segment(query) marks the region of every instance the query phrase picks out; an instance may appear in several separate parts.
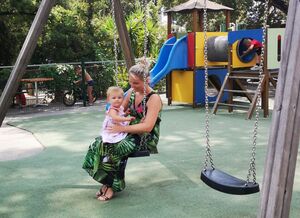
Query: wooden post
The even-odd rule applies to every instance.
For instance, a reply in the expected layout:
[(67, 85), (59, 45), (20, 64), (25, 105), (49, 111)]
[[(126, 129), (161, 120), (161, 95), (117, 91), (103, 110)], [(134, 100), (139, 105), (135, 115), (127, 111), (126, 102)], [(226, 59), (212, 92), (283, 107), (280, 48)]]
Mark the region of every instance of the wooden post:
[[(228, 46), (228, 60), (227, 71), (228, 69), (227, 75), (231, 76), (232, 66), (232, 46), (230, 43)], [(228, 93), (228, 98), (227, 103), (229, 104), (233, 104), (233, 93), (231, 92)], [(228, 89), (231, 90), (233, 89), (233, 81), (230, 77), (228, 80)], [(228, 112), (232, 112), (233, 111), (233, 107), (232, 106), (228, 106)]]
[(199, 31), (202, 32), (204, 31), (203, 18), (203, 10), (202, 10), (198, 12), (199, 14), (199, 19), (198, 17), (199, 21)]
[(226, 26), (226, 31), (228, 31), (230, 26), (230, 11), (228, 10), (223, 11), (225, 12), (226, 20), (225, 24)]
[(268, 43), (267, 41), (268, 35), (266, 31), (266, 37), (264, 51), (264, 63), (263, 72), (265, 81), (266, 82), (262, 83), (262, 89), (261, 98), (262, 102), (261, 102), (264, 115), (264, 117), (268, 117), (269, 115), (269, 79), (268, 65), (267, 54), (268, 50), (267, 52)]
[(293, 187), (293, 183), (297, 158), (300, 132), (300, 98), (299, 94), (300, 74), (299, 76), (300, 62), (299, 50), (300, 48), (300, 4), (299, 0), (291, 0), (289, 3), (288, 15), (286, 25), (285, 35), (279, 77), (276, 90), (275, 103), (273, 114), (267, 154), (265, 165), (260, 206), (258, 217), (263, 218), (276, 217), (280, 217), (284, 218), (289, 217), (289, 213)]
[(114, 6), (115, 12), (115, 20), (119, 36), (120, 42), (121, 47), (123, 52), (126, 64), (127, 69), (129, 70), (131, 66), (135, 65), (134, 56), (131, 45), (127, 29), (123, 12), (120, 0), (114, 0), (115, 8)]
[(15, 64), (5, 87), (0, 99), (0, 126), (1, 126), (11, 102), (22, 78), (26, 68), (30, 60), (36, 46), (38, 39), (47, 20), (53, 6), (56, 0), (43, 0), (40, 5), (37, 13), (31, 26), (27, 36), (24, 42)]
[(171, 72), (167, 75), (166, 79), (167, 83), (166, 81), (167, 85), (166, 88), (168, 101), (168, 105), (171, 105), (172, 103), (172, 72)]
[(168, 14), (167, 12), (167, 36), (171, 36), (170, 35), (172, 32), (172, 28), (171, 30), (172, 26), (172, 15), (170, 11)]
[[(166, 96), (168, 100), (168, 105), (171, 105), (172, 101), (172, 89), (171, 91), (172, 85), (172, 76), (170, 72), (166, 77)], [(172, 13), (170, 12), (168, 13), (167, 14), (167, 37), (169, 38), (172, 32)]]
[(199, 32), (200, 30), (200, 26), (199, 15), (199, 11), (196, 9), (194, 9), (192, 13), (192, 20), (193, 18), (192, 25), (192, 31), (195, 32)]

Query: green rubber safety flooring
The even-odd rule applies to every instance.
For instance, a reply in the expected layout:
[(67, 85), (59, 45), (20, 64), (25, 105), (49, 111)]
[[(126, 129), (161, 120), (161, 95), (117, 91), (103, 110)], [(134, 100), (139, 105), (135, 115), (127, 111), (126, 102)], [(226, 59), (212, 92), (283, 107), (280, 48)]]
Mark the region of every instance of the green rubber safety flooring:
[[(149, 157), (129, 159), (126, 171), (126, 189), (122, 192), (115, 195), (113, 199), (107, 202), (99, 202), (94, 196), (100, 185), (92, 180), (81, 167), (88, 146), (99, 134), (105, 112), (94, 111), (70, 113), (33, 118), (12, 123), (13, 125), (33, 132), (36, 138), (47, 148), (35, 156), (17, 160), (0, 162), (0, 217), (40, 218), (65, 217), (137, 218), (200, 218), (231, 218), (256, 217), (259, 205), (259, 193), (245, 196), (238, 196), (221, 193), (206, 186), (200, 179), (200, 171), (203, 166), (205, 153), (204, 122), (205, 114), (204, 109), (193, 109), (189, 107), (170, 107), (166, 106), (162, 114), (161, 135), (159, 146), (159, 154)], [(247, 175), (251, 151), (254, 120), (245, 120), (246, 114), (237, 112), (230, 114), (223, 110), (219, 110), (217, 115), (212, 117), (210, 124), (210, 136), (214, 163), (218, 168), (238, 177), (245, 179)], [(261, 185), (271, 118), (262, 118), (259, 124), (259, 129), (256, 160), (257, 180)], [(300, 172), (298, 167), (296, 171), (290, 217), (299, 217), (300, 211)], [(298, 166), (300, 161), (298, 157)]]

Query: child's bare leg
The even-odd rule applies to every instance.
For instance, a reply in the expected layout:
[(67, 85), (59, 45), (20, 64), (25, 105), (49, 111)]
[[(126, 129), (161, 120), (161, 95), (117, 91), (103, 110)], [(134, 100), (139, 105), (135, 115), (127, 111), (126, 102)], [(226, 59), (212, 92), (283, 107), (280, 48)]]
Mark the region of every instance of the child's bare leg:
[(261, 55), (257, 55), (256, 63), (259, 64), (260, 64), (261, 60)]
[(89, 100), (89, 103), (92, 104), (93, 102), (93, 94), (92, 96), (93, 87), (92, 86), (88, 86), (87, 88), (87, 92)]

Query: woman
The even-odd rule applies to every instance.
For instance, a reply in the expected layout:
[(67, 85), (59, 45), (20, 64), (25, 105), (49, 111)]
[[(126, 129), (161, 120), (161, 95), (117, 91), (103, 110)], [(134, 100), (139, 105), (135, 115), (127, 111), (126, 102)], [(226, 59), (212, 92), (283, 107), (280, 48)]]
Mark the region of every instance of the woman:
[[(140, 63), (131, 67), (129, 71), (129, 83), (131, 87), (123, 103), (124, 110), (128, 109), (130, 116), (137, 118), (127, 126), (116, 125), (108, 129), (113, 133), (124, 132), (128, 133), (127, 137), (118, 143), (113, 144), (103, 143), (101, 137), (97, 138), (89, 147), (89, 149), (84, 161), (83, 168), (97, 181), (104, 184), (96, 194), (97, 199), (101, 201), (105, 201), (109, 200), (113, 197), (114, 193), (122, 191), (125, 187), (124, 173), (128, 156), (132, 153), (138, 150), (141, 143), (141, 139), (145, 140), (145, 144), (151, 153), (157, 153), (157, 145), (159, 138), (160, 113), (162, 108), (162, 102), (159, 95), (155, 93), (151, 87), (147, 83), (145, 87), (146, 95), (146, 109), (143, 108), (144, 90), (144, 73), (149, 83), (149, 73), (145, 64)], [(145, 117), (143, 117), (143, 113), (144, 109), (146, 113)]]

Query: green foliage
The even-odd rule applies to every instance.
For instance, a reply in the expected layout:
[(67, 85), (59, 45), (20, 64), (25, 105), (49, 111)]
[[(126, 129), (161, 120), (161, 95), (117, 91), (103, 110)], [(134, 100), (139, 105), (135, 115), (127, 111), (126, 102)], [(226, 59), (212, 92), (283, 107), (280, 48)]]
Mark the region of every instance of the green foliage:
[(114, 77), (113, 65), (107, 64), (101, 64), (99, 65), (87, 66), (86, 69), (93, 79), (95, 83), (94, 86), (94, 88), (96, 91), (100, 96), (101, 97), (105, 97), (107, 88), (113, 84), (114, 82), (113, 76)]
[(0, 70), (0, 96), (1, 94), (2, 93), (4, 89), (8, 79), (10, 75), (11, 71), (10, 69), (4, 69)]
[[(55, 6), (52, 10), (47, 23), (40, 38), (30, 63), (39, 63), (52, 62), (59, 63), (103, 60), (101, 61), (114, 60), (114, 45), (113, 40), (116, 33), (114, 22), (112, 18), (110, 1), (104, 0), (57, 0)], [(37, 11), (41, 0), (1, 0), (0, 15), (0, 65), (13, 65), (15, 61)], [(148, 1), (149, 11), (149, 16), (147, 22), (148, 36), (147, 34), (148, 48), (147, 56), (153, 59), (157, 58), (161, 47), (166, 38), (166, 29), (159, 24), (159, 13), (162, 7), (166, 9), (187, 1), (188, 0), (175, 0), (171, 1), (164, 0)], [(137, 58), (143, 56), (145, 30), (142, 22), (145, 11), (141, 4), (142, 1), (123, 0), (121, 1), (134, 54)], [(231, 14), (231, 21), (243, 24), (245, 28), (258, 28), (262, 26), (263, 8), (264, 2), (248, 0), (241, 1), (235, 0), (215, 0), (215, 2), (225, 5), (234, 9)], [(71, 66), (61, 71), (58, 66), (43, 68), (41, 74), (55, 78), (54, 82), (47, 82), (51, 89), (58, 91), (68, 87), (68, 79), (73, 79), (73, 72)], [(100, 93), (105, 93), (106, 88), (114, 83), (114, 64), (106, 64), (91, 68), (94, 80), (97, 82), (95, 88)], [(208, 25), (210, 31), (218, 31), (220, 24), (225, 23), (225, 17), (223, 12), (209, 13)], [(270, 8), (269, 25), (272, 27), (280, 26), (281, 21), (285, 19), (285, 15), (273, 7)], [(187, 30), (191, 30), (191, 16), (175, 14), (174, 17), (178, 25), (185, 25)], [(118, 79), (122, 87), (128, 86), (127, 79), (127, 72), (125, 66), (119, 66), (119, 72)], [(124, 59), (122, 52), (118, 43), (118, 60)], [(6, 74), (1, 74), (0, 78), (4, 78)], [(287, 4), (287, 0), (283, 1)]]
[(1, 0), (0, 15), (0, 43), (1, 47), (0, 52), (0, 65), (11, 65), (15, 60), (27, 33), (30, 25), (34, 17), (36, 10), (37, 5), (36, 1), (30, 0)]
[(73, 85), (73, 81), (75, 81), (75, 74), (74, 69), (72, 65), (53, 65), (49, 66), (44, 66), (39, 68), (40, 72), (39, 74), (31, 75), (31, 79), (33, 77), (50, 77), (55, 79), (53, 81), (49, 81), (44, 84), (48, 89), (53, 91), (57, 94), (61, 94), (62, 93), (66, 90), (70, 90), (71, 89)]
[[(34, 53), (30, 63), (45, 63), (50, 61), (55, 63), (70, 62), (85, 60), (113, 60), (114, 55), (113, 50), (113, 37), (115, 33), (115, 25), (111, 16), (109, 1), (100, 0), (96, 1), (90, 0), (72, 0), (68, 1), (58, 1), (52, 10)], [(13, 65), (32, 22), (39, 5), (40, 1), (28, 0), (17, 1), (15, 0), (4, 0), (4, 5), (0, 8), (0, 13), (12, 12), (10, 15), (2, 15), (0, 22), (1, 31), (0, 34), (1, 46), (3, 46), (0, 52), (0, 65)], [(130, 1), (122, 1), (128, 27), (131, 28), (132, 44), (136, 57), (140, 57), (143, 53), (143, 37), (144, 33), (143, 26), (141, 22), (143, 13), (140, 4)], [(166, 32), (157, 25), (159, 8), (149, 2), (150, 14), (147, 24), (149, 31), (148, 39), (150, 52), (149, 56), (156, 57), (165, 35), (160, 33)], [(118, 50), (118, 59), (123, 59), (121, 49)]]

